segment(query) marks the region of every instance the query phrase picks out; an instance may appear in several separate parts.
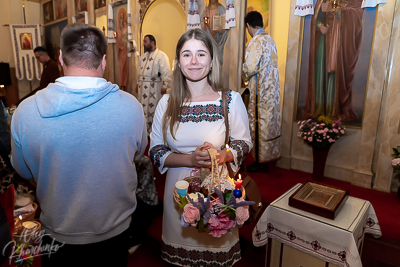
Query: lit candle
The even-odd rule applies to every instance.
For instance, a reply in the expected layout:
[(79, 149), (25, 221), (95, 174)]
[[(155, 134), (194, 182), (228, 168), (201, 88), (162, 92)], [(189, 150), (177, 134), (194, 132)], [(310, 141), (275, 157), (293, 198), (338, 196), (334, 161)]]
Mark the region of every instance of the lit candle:
[(227, 156), (229, 151), (230, 151), (230, 149), (227, 143), (226, 145), (226, 151), (222, 165), (221, 172), (220, 171), (220, 176), (221, 176), (224, 170)]
[(22, 220), (22, 216), (20, 215), (18, 220), (17, 221), (15, 226), (15, 230), (14, 232), (19, 235), (20, 234), (22, 233), (23, 229)]
[(239, 173), (239, 178), (236, 182), (235, 189), (241, 189), (242, 184), (243, 180), (242, 182), (241, 177)]

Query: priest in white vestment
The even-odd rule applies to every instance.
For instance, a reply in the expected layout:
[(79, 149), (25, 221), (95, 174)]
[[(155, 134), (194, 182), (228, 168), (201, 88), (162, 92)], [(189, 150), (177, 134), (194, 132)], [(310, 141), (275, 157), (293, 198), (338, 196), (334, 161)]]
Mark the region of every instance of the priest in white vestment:
[(153, 35), (146, 35), (143, 40), (143, 44), (145, 53), (140, 58), (138, 64), (138, 82), (137, 87), (138, 95), (138, 99), (142, 104), (147, 124), (147, 128), (148, 134), (150, 134), (155, 110), (157, 105), (163, 94), (165, 94), (171, 80), (171, 70), (168, 56), (162, 51), (156, 48), (156, 41)]

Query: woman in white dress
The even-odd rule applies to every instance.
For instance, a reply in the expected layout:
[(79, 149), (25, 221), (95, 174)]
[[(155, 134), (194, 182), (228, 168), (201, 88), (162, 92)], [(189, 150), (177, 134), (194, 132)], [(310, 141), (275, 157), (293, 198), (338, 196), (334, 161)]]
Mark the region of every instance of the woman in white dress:
[(192, 172), (201, 167), (210, 167), (211, 163), (207, 148), (215, 148), (218, 161), (221, 165), (226, 154), (225, 143), (225, 128), (222, 101), (222, 94), (226, 94), (230, 132), (230, 148), (226, 160), (235, 172), (252, 146), (246, 110), (240, 95), (236, 92), (222, 89), (220, 81), (221, 75), (217, 52), (210, 35), (199, 29), (192, 29), (183, 34), (177, 43), (176, 54), (172, 85), (170, 94), (165, 94), (158, 104), (152, 127), (150, 151), (150, 158), (161, 173), (168, 171), (165, 188), (164, 201), (163, 234), (162, 258), (170, 263), (181, 266), (231, 266), (241, 258), (238, 231), (236, 227), (219, 238), (206, 233), (199, 233), (195, 227), (181, 227), (181, 212), (173, 197), (173, 190), (176, 182), (190, 176)]

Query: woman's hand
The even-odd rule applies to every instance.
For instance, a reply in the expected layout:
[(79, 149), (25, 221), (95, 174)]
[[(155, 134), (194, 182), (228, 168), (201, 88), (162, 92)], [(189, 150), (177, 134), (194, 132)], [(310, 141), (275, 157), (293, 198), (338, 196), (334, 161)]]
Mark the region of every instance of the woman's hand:
[(217, 158), (219, 157), (219, 153), (218, 152), (211, 143), (207, 142), (206, 142), (202, 145), (197, 147), (195, 151), (192, 154), (192, 160), (193, 166), (198, 167), (211, 167), (211, 159), (207, 149), (213, 149)]

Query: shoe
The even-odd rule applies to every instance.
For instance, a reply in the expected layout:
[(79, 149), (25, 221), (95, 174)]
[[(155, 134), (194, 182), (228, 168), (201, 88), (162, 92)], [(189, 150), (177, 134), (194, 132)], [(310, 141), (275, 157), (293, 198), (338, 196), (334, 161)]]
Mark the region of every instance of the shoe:
[(247, 171), (250, 172), (267, 172), (268, 170), (268, 165), (269, 164), (265, 163), (254, 162), (248, 166), (247, 167)]

